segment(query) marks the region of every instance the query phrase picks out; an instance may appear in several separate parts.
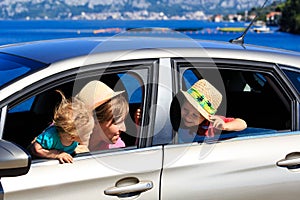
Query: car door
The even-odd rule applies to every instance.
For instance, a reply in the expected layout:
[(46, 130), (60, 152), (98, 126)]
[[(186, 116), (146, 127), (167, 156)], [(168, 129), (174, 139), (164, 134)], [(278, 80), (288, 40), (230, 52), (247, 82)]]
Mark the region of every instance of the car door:
[[(224, 132), (212, 139), (207, 138), (202, 142), (176, 143), (164, 146), (164, 167), (162, 177), (162, 199), (174, 199), (180, 197), (187, 199), (282, 199), (298, 199), (300, 194), (298, 187), (300, 182), (299, 165), (297, 161), (300, 148), (300, 133), (297, 129), (297, 109), (298, 101), (297, 92), (292, 90), (275, 65), (263, 63), (222, 60), (215, 60), (211, 62), (196, 61), (192, 64), (182, 60), (174, 60), (174, 64), (180, 72), (180, 77), (176, 83), (180, 89), (185, 90), (191, 86), (197, 79), (204, 78), (208, 80), (220, 90), (224, 98), (219, 113), (231, 117), (239, 117), (245, 119), (249, 129), (239, 132)], [(173, 126), (181, 122), (177, 121)], [(176, 126), (174, 131), (176, 135)]]
[[(91, 80), (101, 80), (115, 90), (125, 90), (128, 99), (130, 110), (126, 121), (127, 131), (121, 135), (126, 144), (126, 147), (79, 154), (74, 157), (74, 164), (59, 164), (58, 160), (33, 159), (30, 170), (26, 175), (14, 177), (1, 177), (1, 185), (4, 193), (3, 199), (67, 199), (111, 199), (115, 198), (154, 199), (159, 199), (160, 179), (162, 160), (162, 146), (146, 147), (147, 137), (140, 137), (139, 133), (144, 136), (148, 134), (146, 129), (140, 131), (132, 117), (136, 108), (141, 107), (148, 115), (152, 115), (152, 111), (147, 109), (152, 105), (149, 97), (153, 93), (152, 88), (147, 85), (152, 79), (152, 72), (157, 66), (155, 59), (136, 62), (125, 62), (114, 64), (98, 64), (80, 68), (83, 72), (79, 74), (77, 69), (62, 73), (54, 74), (45, 79), (28, 86), (16, 97), (12, 96), (2, 109), (8, 111), (1, 117), (6, 117), (3, 133), (3, 139), (11, 141), (25, 148), (39, 131), (43, 130), (41, 124), (44, 123), (44, 127), (50, 124), (43, 120), (51, 118), (52, 109), (56, 104), (56, 99), (52, 91), (59, 89), (63, 91), (66, 96), (72, 96), (86, 83)], [(43, 70), (34, 75), (39, 77)], [(66, 66), (66, 62), (61, 64)]]

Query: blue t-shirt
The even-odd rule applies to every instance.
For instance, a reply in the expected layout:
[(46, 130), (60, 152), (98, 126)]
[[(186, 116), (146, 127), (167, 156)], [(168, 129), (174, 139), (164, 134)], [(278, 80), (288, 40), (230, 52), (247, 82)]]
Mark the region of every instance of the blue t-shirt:
[(47, 150), (54, 149), (58, 150), (71, 154), (75, 151), (75, 148), (79, 145), (77, 144), (79, 143), (74, 141), (70, 146), (64, 146), (61, 142), (58, 131), (57, 130), (55, 126), (52, 125), (48, 127), (36, 138), (36, 141), (45, 149), (49, 149)]

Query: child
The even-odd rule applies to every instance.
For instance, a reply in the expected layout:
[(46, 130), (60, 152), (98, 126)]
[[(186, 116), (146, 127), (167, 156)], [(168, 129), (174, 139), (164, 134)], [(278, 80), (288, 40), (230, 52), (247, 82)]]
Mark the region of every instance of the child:
[(216, 130), (237, 131), (243, 130), (248, 127), (244, 120), (237, 118), (230, 118), (222, 116), (215, 115), (220, 104), (222, 100), (222, 96), (220, 92), (205, 79), (201, 79), (194, 84), (191, 88), (186, 91), (182, 91), (185, 98), (182, 106), (181, 107), (181, 127), (178, 131), (178, 137), (179, 143), (191, 142), (195, 141), (199, 141), (200, 138), (209, 137), (214, 137)]
[(88, 110), (83, 102), (76, 98), (66, 99), (62, 92), (58, 91), (62, 97), (62, 101), (55, 110), (54, 115), (53, 124), (46, 128), (40, 135), (36, 137), (32, 144), (30, 148), (32, 154), (38, 157), (58, 159), (60, 163), (73, 163), (73, 157), (71, 156), (75, 151), (76, 148), (81, 147), (83, 150), (82, 146), (87, 148), (89, 139), (92, 132), (94, 126), (94, 122), (91, 110)]

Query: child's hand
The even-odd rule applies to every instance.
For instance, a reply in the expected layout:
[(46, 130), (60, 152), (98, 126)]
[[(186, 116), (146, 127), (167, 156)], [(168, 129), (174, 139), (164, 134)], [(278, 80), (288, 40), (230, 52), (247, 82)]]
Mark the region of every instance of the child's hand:
[(212, 123), (213, 127), (220, 130), (224, 130), (225, 128), (225, 123), (219, 116), (213, 115), (211, 116), (210, 117), (210, 122)]
[(73, 163), (73, 157), (69, 154), (65, 152), (61, 152), (57, 155), (56, 159), (57, 158), (61, 164), (68, 163)]

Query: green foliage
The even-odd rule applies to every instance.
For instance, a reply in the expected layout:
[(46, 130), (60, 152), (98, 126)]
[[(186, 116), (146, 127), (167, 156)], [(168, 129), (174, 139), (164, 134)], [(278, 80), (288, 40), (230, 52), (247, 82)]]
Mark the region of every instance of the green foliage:
[(253, 7), (249, 12), (250, 14), (254, 14), (257, 15), (257, 20), (264, 21), (266, 21), (266, 15), (271, 12), (276, 11), (281, 12), (282, 8), (283, 10), (284, 5), (285, 4), (277, 1), (274, 1), (273, 3), (269, 5), (264, 7), (265, 8), (257, 7)]
[(281, 20), (280, 20), (279, 24), (280, 26), (280, 30), (283, 31), (293, 33), (300, 34), (300, 0), (287, 0), (284, 7), (283, 7)]

